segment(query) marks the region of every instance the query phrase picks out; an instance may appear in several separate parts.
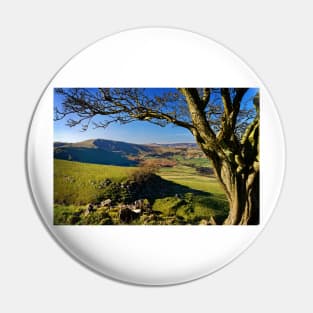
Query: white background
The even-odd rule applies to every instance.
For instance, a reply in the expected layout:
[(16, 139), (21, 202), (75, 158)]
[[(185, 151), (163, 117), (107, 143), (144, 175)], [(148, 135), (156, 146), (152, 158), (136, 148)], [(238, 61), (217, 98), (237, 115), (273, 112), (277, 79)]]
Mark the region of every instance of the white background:
[[(4, 312), (51, 312), (71, 310), (76, 312), (99, 311), (122, 312), (126, 311), (153, 312), (176, 310), (187, 312), (191, 310), (221, 312), (237, 311), (246, 312), (263, 312), (267, 310), (277, 310), (305, 312), (312, 311), (313, 305), (310, 298), (312, 291), (312, 226), (313, 214), (310, 206), (311, 186), (311, 140), (310, 131), (312, 108), (311, 94), (312, 74), (312, 36), (309, 30), (312, 26), (310, 1), (298, 1), (292, 4), (281, 1), (264, 1), (257, 3), (249, 1), (217, 1), (213, 3), (206, 1), (154, 1), (116, 1), (112, 2), (82, 1), (3, 1), (0, 8), (1, 56), (0, 62), (1, 96), (1, 160), (0, 164), (1, 222), (0, 310)], [(29, 195), (25, 177), (24, 152), (27, 128), (35, 105), (41, 92), (54, 73), (76, 52), (100, 37), (137, 26), (173, 26), (195, 31), (215, 39), (239, 54), (258, 74), (269, 88), (280, 112), (287, 140), (287, 172), (280, 202), (270, 222), (261, 236), (242, 256), (220, 271), (206, 278), (190, 283), (173, 287), (152, 288), (124, 285), (101, 277), (87, 270), (64, 253), (49, 235), (37, 216)]]

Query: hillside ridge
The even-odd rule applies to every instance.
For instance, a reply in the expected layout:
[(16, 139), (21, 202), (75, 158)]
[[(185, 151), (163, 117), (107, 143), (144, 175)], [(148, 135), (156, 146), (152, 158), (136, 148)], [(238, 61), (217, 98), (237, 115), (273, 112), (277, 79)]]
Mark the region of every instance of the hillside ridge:
[(201, 154), (200, 150), (196, 144), (185, 143), (161, 144), (139, 144), (103, 139), (91, 139), (73, 143), (61, 142), (54, 142), (54, 158), (58, 159), (90, 163), (126, 166), (133, 166), (138, 164), (145, 158), (171, 158), (175, 155), (183, 155), (191, 151), (196, 151), (196, 153)]

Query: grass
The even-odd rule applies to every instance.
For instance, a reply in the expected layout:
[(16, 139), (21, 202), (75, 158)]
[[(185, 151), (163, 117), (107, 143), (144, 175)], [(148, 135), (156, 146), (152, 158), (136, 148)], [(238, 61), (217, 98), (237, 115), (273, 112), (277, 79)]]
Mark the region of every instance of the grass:
[[(198, 174), (195, 168), (181, 164), (171, 168), (163, 168), (158, 172), (159, 178), (145, 183), (140, 189), (142, 193), (149, 191), (151, 198), (145, 194), (137, 198), (148, 198), (152, 206), (153, 213), (149, 216), (142, 215), (139, 219), (132, 222), (132, 224), (198, 224), (203, 220), (209, 220), (212, 215), (220, 223), (228, 214), (228, 204), (224, 192), (215, 178), (202, 176)], [(61, 160), (54, 160), (54, 218), (55, 224), (98, 224), (102, 225), (119, 224), (117, 207), (108, 212), (100, 209), (86, 216), (85, 207), (87, 203), (98, 203), (103, 191), (99, 186), (104, 180), (109, 179), (114, 183), (125, 182), (139, 168), (105, 165), (100, 165)], [(160, 193), (151, 193), (152, 190), (160, 189)]]
[(115, 224), (111, 216), (104, 209), (100, 209), (87, 215), (86, 216), (84, 208), (72, 205), (68, 206), (56, 205), (54, 207), (54, 220), (55, 224), (62, 225), (110, 225)]
[(183, 156), (178, 155), (173, 158), (178, 161), (180, 164), (193, 167), (209, 167), (209, 160), (206, 158), (194, 158), (188, 159), (181, 157)]
[(54, 202), (59, 204), (68, 205), (74, 204), (77, 205), (81, 205), (97, 201), (102, 192), (98, 185), (106, 179), (109, 179), (113, 182), (120, 182), (126, 180), (129, 176), (136, 168), (132, 167), (126, 167), (106, 165), (100, 165), (54, 159)]
[(224, 191), (220, 185), (214, 177), (209, 177), (203, 176), (198, 174), (195, 168), (190, 167), (182, 165), (179, 165), (173, 168), (163, 168), (159, 171), (159, 175), (163, 178), (185, 186), (198, 190), (205, 192), (209, 192), (217, 195), (224, 195)]
[(199, 191), (204, 193), (188, 193), (184, 195), (181, 200), (181, 206), (177, 203), (173, 204), (172, 200), (166, 199), (159, 200), (156, 205), (164, 214), (172, 214), (176, 204), (176, 215), (184, 217), (184, 219), (190, 222), (196, 222), (199, 220), (204, 219), (208, 220), (212, 216), (217, 219), (221, 219), (228, 213), (228, 204), (222, 188), (215, 178), (201, 176), (197, 173), (195, 168), (182, 165), (179, 165), (174, 168), (164, 168), (159, 171), (159, 174), (162, 178), (180, 185)]

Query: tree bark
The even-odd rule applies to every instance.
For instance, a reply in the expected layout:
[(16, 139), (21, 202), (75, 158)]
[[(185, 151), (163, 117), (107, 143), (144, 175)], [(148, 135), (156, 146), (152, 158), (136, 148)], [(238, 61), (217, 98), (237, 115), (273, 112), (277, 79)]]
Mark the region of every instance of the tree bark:
[(240, 175), (234, 178), (234, 184), (228, 182), (225, 184), (230, 191), (229, 206), (229, 214), (223, 224), (226, 225), (258, 225), (260, 221), (259, 210), (259, 172), (254, 172), (249, 174), (248, 178), (243, 177)]
[(223, 160), (218, 157), (218, 155), (212, 156), (212, 152), (206, 152), (207, 156), (211, 159), (216, 176), (224, 190), (228, 200), (229, 206), (229, 213), (223, 224), (226, 225), (258, 225), (260, 221), (259, 194), (260, 194), (259, 185), (259, 170), (258, 166), (250, 167), (249, 171), (240, 171), (238, 174), (238, 165), (235, 163), (231, 163), (227, 160)]

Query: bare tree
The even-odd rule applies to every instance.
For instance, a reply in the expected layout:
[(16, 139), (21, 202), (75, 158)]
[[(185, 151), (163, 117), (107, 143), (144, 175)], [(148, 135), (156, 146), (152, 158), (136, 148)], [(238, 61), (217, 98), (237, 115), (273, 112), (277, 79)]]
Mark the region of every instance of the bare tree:
[[(259, 128), (260, 124), (259, 109), (259, 90), (246, 88), (185, 88), (169, 89), (119, 88), (61, 88), (55, 92), (63, 97), (62, 108), (55, 107), (55, 119), (57, 120), (69, 117), (67, 124), (72, 127), (80, 124), (85, 131), (92, 122), (95, 127), (106, 127), (112, 123), (118, 123), (125, 124), (134, 121), (146, 121), (162, 126), (172, 124), (189, 130), (204, 153), (211, 161), (216, 176), (225, 191), (229, 204), (229, 215), (223, 223), (229, 225), (254, 225), (259, 223)], [(96, 116), (103, 116), (100, 120)]]

